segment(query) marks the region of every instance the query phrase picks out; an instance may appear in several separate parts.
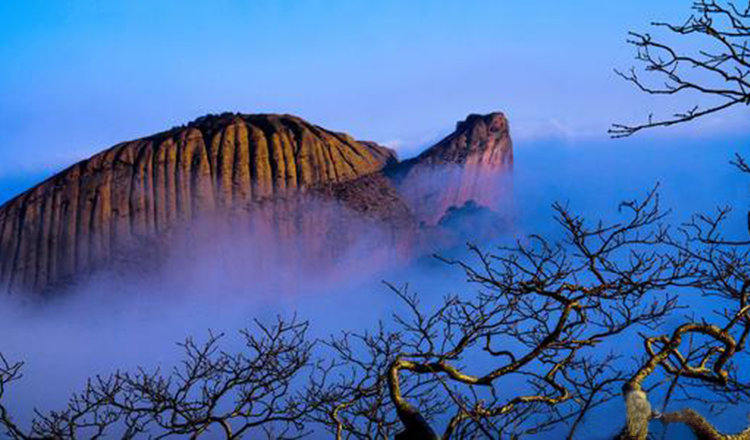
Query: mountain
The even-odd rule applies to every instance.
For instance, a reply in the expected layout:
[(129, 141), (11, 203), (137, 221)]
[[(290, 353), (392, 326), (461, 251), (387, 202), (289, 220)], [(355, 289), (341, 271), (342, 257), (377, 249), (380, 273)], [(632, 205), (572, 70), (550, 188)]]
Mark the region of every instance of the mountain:
[(506, 196), (505, 188), (499, 186), (497, 177), (511, 170), (513, 163), (513, 152), (508, 121), (504, 114), (498, 112), (485, 115), (470, 114), (464, 121), (458, 123), (455, 131), (439, 142), (416, 157), (390, 167), (386, 171), (396, 183), (403, 196), (414, 209), (416, 217), (420, 220), (431, 224), (438, 222), (450, 206), (460, 207), (471, 200), (484, 205), (495, 206)]
[[(370, 141), (358, 141), (346, 134), (330, 131), (290, 115), (228, 113), (201, 117), (186, 125), (140, 139), (121, 143), (74, 165), (0, 206), (0, 292), (49, 292), (119, 263), (135, 261), (145, 267), (156, 266), (181, 231), (193, 241), (210, 240), (212, 236), (251, 228), (273, 243), (281, 239), (310, 255), (332, 257), (343, 252), (365, 223), (385, 231), (392, 245), (409, 247), (420, 223), (435, 223), (450, 206), (461, 206), (470, 199), (483, 203), (488, 200), (483, 178), (498, 171), (506, 172), (512, 167), (512, 150), (507, 121), (502, 114), (471, 115), (457, 126), (456, 132), (415, 158), (400, 163), (393, 151)], [(448, 185), (441, 188), (433, 178), (440, 173), (450, 173)]]

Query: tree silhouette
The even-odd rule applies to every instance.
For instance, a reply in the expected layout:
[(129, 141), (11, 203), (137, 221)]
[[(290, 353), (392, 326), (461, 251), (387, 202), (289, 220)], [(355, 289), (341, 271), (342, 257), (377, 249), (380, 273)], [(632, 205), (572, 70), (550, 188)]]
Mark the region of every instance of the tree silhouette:
[[(21, 375), (21, 366), (0, 358), (0, 422), (11, 439), (121, 437), (241, 437), (294, 438), (325, 431), (338, 438), (519, 438), (556, 430), (571, 439), (581, 433), (592, 411), (625, 391), (628, 422), (619, 439), (646, 439), (653, 418), (667, 424), (683, 423), (707, 439), (725, 439), (694, 409), (666, 412), (672, 400), (731, 407), (750, 401), (748, 377), (738, 366), (748, 360), (747, 344), (750, 328), (750, 242), (730, 239), (722, 232), (731, 209), (724, 208), (711, 215), (697, 215), (677, 228), (669, 225), (655, 188), (643, 200), (621, 203), (618, 221), (589, 221), (557, 203), (554, 207), (562, 239), (554, 240), (534, 235), (488, 253), (471, 244), (471, 259), (442, 261), (462, 271), (472, 290), (446, 297), (435, 307), (426, 307), (408, 287), (389, 287), (402, 301), (404, 311), (371, 332), (343, 333), (321, 341), (308, 339), (306, 322), (278, 320), (271, 325), (256, 323), (254, 330), (242, 331), (245, 348), (236, 354), (220, 349), (221, 335), (211, 335), (203, 345), (187, 339), (182, 364), (171, 372), (116, 372), (106, 377), (96, 377), (60, 411), (38, 412), (29, 429), (18, 426), (3, 399)], [(702, 310), (684, 310), (684, 297), (701, 297)], [(650, 396), (658, 396), (663, 414), (653, 410)], [(643, 339), (643, 349), (632, 343), (635, 337)]]
[[(648, 33), (630, 32), (629, 43), (637, 48), (636, 60), (642, 64), (642, 69), (631, 68), (628, 72), (614, 71), (621, 77), (635, 85), (640, 90), (651, 95), (671, 95), (695, 93), (703, 97), (714, 99), (714, 103), (704, 107), (696, 106), (677, 113), (671, 117), (656, 119), (650, 114), (646, 122), (634, 125), (614, 123), (609, 132), (615, 138), (629, 136), (644, 129), (670, 126), (690, 121), (740, 105), (750, 105), (750, 2), (745, 6), (711, 0), (701, 0), (693, 3), (693, 13), (683, 24), (672, 24), (660, 22), (651, 23), (658, 29), (666, 29), (670, 33), (681, 37), (680, 41), (688, 47), (679, 47), (667, 39), (658, 39)], [(652, 77), (652, 81), (641, 76), (641, 71)]]

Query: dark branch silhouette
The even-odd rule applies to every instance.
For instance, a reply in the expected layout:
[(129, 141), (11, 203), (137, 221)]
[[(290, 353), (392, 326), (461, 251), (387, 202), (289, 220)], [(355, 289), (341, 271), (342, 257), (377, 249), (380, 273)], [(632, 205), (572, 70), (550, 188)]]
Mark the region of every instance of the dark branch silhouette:
[(246, 346), (241, 353), (233, 354), (220, 350), (219, 345), (222, 335), (210, 334), (208, 340), (200, 345), (190, 338), (183, 343), (184, 357), (181, 365), (168, 374), (139, 370), (134, 373), (117, 372), (107, 377), (91, 378), (83, 392), (73, 395), (64, 411), (38, 412), (29, 429), (23, 429), (15, 423), (1, 399), (11, 384), (21, 378), (21, 363), (12, 364), (0, 356), (0, 422), (11, 439), (63, 439), (113, 437), (128, 439), (142, 435), (151, 438), (185, 437), (194, 438), (210, 433), (211, 438), (237, 439), (247, 435), (278, 439), (300, 438), (306, 433), (302, 416), (313, 409), (307, 406), (304, 397), (291, 391), (293, 383), (308, 369), (312, 369), (311, 358), (312, 343), (306, 341), (307, 323), (279, 320), (269, 327), (258, 322), (254, 331), (241, 331)]
[[(395, 438), (504, 438), (538, 434), (565, 424), (572, 439), (591, 410), (615, 397), (627, 377), (621, 359), (599, 348), (634, 328), (653, 328), (678, 309), (677, 299), (669, 289), (690, 284), (696, 273), (690, 254), (668, 252), (669, 234), (655, 189), (643, 201), (622, 203), (623, 221), (615, 223), (588, 222), (561, 205), (555, 205), (556, 219), (566, 236), (563, 242), (551, 242), (539, 235), (489, 254), (470, 244), (473, 261), (443, 260), (461, 269), (477, 293), (447, 296), (435, 310), (426, 309), (407, 287), (389, 286), (403, 301), (407, 313), (394, 316), (395, 328), (362, 335), (346, 334), (328, 343), (338, 355), (340, 367), (349, 372), (345, 380), (330, 384), (327, 396), (336, 396), (330, 407), (329, 428), (339, 435), (365, 439), (375, 425), (379, 428), (377, 438), (393, 436), (400, 429)], [(362, 409), (377, 408), (379, 412)]]
[[(221, 335), (210, 334), (206, 343), (183, 342), (184, 362), (169, 374), (140, 370), (96, 377), (60, 411), (38, 412), (30, 427), (19, 426), (3, 400), (21, 374), (22, 365), (0, 357), (0, 424), (11, 439), (121, 437), (221, 437), (232, 439), (245, 437), (296, 438), (326, 430), (337, 439), (519, 438), (555, 430), (572, 439), (584, 429), (590, 412), (624, 392), (626, 425), (617, 438), (645, 440), (654, 418), (666, 424), (683, 423), (698, 433), (715, 432), (719, 439), (726, 439), (692, 408), (667, 412), (670, 401), (733, 406), (750, 401), (750, 386), (738, 366), (747, 356), (747, 341), (750, 330), (750, 242), (728, 238), (722, 231), (730, 210), (724, 207), (712, 215), (698, 215), (679, 227), (669, 228), (655, 188), (641, 201), (622, 202), (619, 222), (590, 222), (559, 204), (553, 205), (563, 238), (556, 242), (537, 235), (488, 253), (470, 244), (470, 259), (442, 259), (448, 266), (460, 269), (474, 290), (445, 297), (437, 306), (426, 307), (408, 287), (388, 286), (404, 305), (404, 310), (371, 332), (341, 334), (321, 342), (307, 340), (307, 322), (280, 320), (242, 333), (246, 346), (235, 354), (220, 349)], [(622, 352), (644, 354), (636, 363), (605, 349), (632, 339), (636, 331), (643, 334), (643, 348), (627, 347)], [(702, 296), (706, 313), (681, 317), (680, 297), (689, 293)], [(647, 392), (669, 383), (661, 413), (653, 409)]]
[(675, 95), (693, 92), (705, 97), (714, 98), (715, 103), (704, 107), (696, 106), (663, 119), (655, 119), (650, 114), (646, 122), (633, 125), (615, 123), (609, 131), (611, 136), (617, 138), (626, 137), (644, 129), (669, 126), (686, 122), (719, 112), (738, 105), (750, 105), (750, 1), (746, 6), (740, 7), (733, 3), (719, 2), (712, 0), (701, 0), (693, 3), (693, 13), (683, 24), (652, 23), (656, 28), (663, 29), (674, 35), (693, 37), (693, 41), (700, 41), (701, 46), (684, 49), (648, 33), (630, 32), (628, 42), (637, 48), (636, 60), (642, 63), (644, 72), (656, 77), (652, 82), (644, 79), (635, 67), (626, 72), (615, 70), (616, 74), (635, 85), (639, 90), (652, 95)]

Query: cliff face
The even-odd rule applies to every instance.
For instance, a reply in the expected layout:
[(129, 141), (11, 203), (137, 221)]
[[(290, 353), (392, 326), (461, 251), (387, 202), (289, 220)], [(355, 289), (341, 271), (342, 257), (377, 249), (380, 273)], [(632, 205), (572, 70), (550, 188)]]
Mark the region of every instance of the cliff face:
[(504, 114), (499, 112), (486, 115), (471, 114), (463, 121), (458, 123), (455, 131), (417, 157), (388, 168), (386, 172), (392, 177), (402, 195), (413, 209), (417, 219), (430, 224), (438, 222), (448, 209), (453, 206), (459, 207), (472, 200), (480, 204), (497, 207), (507, 195), (501, 178), (513, 168), (513, 153), (508, 121)]
[(217, 210), (243, 210), (268, 200), (279, 199), (327, 184), (347, 181), (376, 171), (395, 158), (393, 152), (371, 143), (360, 143), (347, 135), (326, 130), (291, 116), (265, 115), (203, 117), (187, 126), (142, 139), (120, 144), (75, 165), (0, 207), (0, 291), (38, 290), (104, 265), (120, 251), (139, 245), (142, 238), (169, 232), (175, 225)]
[[(220, 218), (229, 233), (249, 224), (271, 241), (284, 240), (296, 246), (295, 236), (314, 237), (306, 241), (304, 252), (329, 258), (357, 234), (362, 221), (380, 225), (394, 245), (404, 245), (416, 231), (416, 222), (437, 219), (452, 205), (462, 205), (468, 198), (483, 202), (482, 175), (511, 167), (512, 154), (506, 119), (500, 114), (470, 117), (457, 126), (457, 131), (415, 159), (399, 163), (393, 151), (371, 142), (360, 142), (345, 134), (329, 131), (289, 115), (225, 115), (201, 117), (186, 126), (141, 139), (119, 144), (67, 169), (0, 207), (0, 293), (50, 290), (127, 259), (149, 264), (170, 246), (170, 238), (176, 231), (207, 218)], [(450, 184), (441, 188), (429, 177), (446, 170), (451, 174)], [(214, 229), (224, 229), (214, 222), (199, 235), (209, 241)]]

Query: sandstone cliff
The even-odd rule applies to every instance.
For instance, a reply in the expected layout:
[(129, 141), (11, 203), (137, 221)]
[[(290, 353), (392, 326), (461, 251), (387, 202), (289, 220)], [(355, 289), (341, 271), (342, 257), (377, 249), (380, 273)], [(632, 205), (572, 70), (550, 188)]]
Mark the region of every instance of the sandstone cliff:
[(371, 143), (360, 143), (347, 135), (326, 130), (292, 116), (262, 115), (244, 116), (228, 114), (201, 118), (186, 126), (145, 138), (120, 144), (75, 165), (10, 201), (0, 208), (0, 292), (43, 289), (49, 285), (103, 265), (119, 250), (131, 247), (136, 239), (168, 231), (179, 223), (218, 209), (236, 209), (269, 199), (280, 198), (328, 183), (342, 182), (377, 171), (394, 158), (393, 152)]
[(459, 207), (472, 200), (480, 204), (496, 207), (508, 196), (501, 177), (513, 168), (513, 153), (508, 121), (504, 114), (499, 112), (485, 115), (470, 114), (465, 120), (458, 123), (455, 131), (433, 146), (414, 158), (389, 167), (386, 171), (397, 184), (399, 191), (413, 209), (417, 218), (429, 224), (435, 224), (451, 206)]
[[(65, 170), (0, 207), (0, 293), (49, 290), (136, 255), (139, 264), (150, 263), (159, 252), (170, 246), (169, 237), (182, 227), (206, 218), (232, 219), (227, 223), (229, 232), (248, 221), (272, 241), (303, 235), (316, 238), (307, 242), (306, 252), (332, 257), (357, 231), (358, 220), (380, 223), (395, 244), (404, 244), (416, 230), (416, 220), (434, 222), (452, 205), (462, 206), (466, 200), (486, 201), (481, 177), (488, 173), (511, 168), (512, 152), (506, 118), (500, 114), (472, 116), (458, 125), (456, 132), (414, 159), (399, 163), (394, 152), (375, 143), (357, 141), (347, 134), (332, 132), (290, 115), (242, 115), (229, 113), (202, 117), (185, 126), (137, 140), (121, 143)], [(445, 169), (452, 175), (449, 187), (435, 185), (429, 175)], [(334, 201), (324, 209), (311, 209), (319, 200)], [(217, 231), (201, 231), (202, 240)]]

